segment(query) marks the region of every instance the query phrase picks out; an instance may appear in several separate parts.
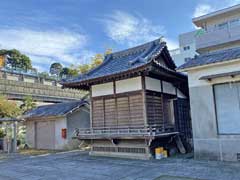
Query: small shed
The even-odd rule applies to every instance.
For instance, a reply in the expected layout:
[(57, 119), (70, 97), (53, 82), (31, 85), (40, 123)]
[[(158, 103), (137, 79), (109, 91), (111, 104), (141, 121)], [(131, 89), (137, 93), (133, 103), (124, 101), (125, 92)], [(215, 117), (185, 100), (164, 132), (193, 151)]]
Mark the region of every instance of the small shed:
[(79, 101), (75, 101), (50, 105), (41, 106), (29, 111), (23, 116), (26, 121), (26, 143), (31, 147), (38, 149), (63, 149), (69, 145), (72, 139), (72, 135), (76, 128), (89, 128), (90, 124), (89, 105), (87, 101), (83, 100)]

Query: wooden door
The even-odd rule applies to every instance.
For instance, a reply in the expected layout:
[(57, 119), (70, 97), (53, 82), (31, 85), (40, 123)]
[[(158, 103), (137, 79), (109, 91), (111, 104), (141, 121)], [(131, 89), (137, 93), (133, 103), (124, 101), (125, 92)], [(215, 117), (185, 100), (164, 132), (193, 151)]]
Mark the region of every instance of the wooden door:
[(55, 124), (54, 126), (55, 121), (41, 121), (36, 123), (36, 139), (35, 137), (36, 143), (36, 148), (39, 149), (54, 149), (55, 147)]

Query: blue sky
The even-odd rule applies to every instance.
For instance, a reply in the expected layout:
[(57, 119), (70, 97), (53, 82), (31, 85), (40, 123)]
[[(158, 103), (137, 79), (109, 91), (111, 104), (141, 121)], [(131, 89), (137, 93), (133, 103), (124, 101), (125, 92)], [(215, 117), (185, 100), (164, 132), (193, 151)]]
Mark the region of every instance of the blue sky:
[(34, 66), (41, 71), (48, 70), (49, 66), (52, 62), (60, 62), (64, 65), (87, 63), (96, 53), (103, 53), (107, 48), (111, 48), (115, 51), (124, 49), (146, 42), (153, 40), (164, 35), (170, 50), (178, 46), (178, 34), (196, 29), (191, 22), (193, 16), (198, 16), (226, 7), (240, 3), (240, 0), (156, 0), (20, 0), (1, 0), (0, 11), (0, 48), (4, 48), (8, 49), (15, 48), (31, 57)]

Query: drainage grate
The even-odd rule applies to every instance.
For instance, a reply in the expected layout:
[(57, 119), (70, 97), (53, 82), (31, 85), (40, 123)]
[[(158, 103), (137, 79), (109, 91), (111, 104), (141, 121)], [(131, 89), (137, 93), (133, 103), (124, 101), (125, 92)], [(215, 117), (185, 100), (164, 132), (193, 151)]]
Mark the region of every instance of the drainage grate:
[(137, 148), (121, 147), (105, 147), (93, 146), (93, 151), (102, 152), (113, 152), (128, 153), (133, 153), (144, 154), (146, 153), (146, 149), (144, 148)]
[(146, 152), (145, 148), (131, 148), (123, 147), (119, 147), (118, 150), (118, 152), (127, 153), (136, 153), (145, 154)]
[(99, 147), (93, 146), (93, 151), (104, 152), (114, 152), (117, 150), (113, 147)]

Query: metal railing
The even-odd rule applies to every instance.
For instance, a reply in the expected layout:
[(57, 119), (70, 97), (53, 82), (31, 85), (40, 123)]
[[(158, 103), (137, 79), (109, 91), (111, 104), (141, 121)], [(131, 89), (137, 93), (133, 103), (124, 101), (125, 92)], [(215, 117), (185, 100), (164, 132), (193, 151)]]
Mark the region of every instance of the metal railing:
[(104, 127), (84, 128), (82, 129), (77, 127), (73, 133), (72, 137), (77, 137), (104, 136), (148, 136), (152, 136), (164, 133), (174, 132), (175, 128), (173, 125), (166, 125), (164, 126), (131, 126), (109, 127)]

